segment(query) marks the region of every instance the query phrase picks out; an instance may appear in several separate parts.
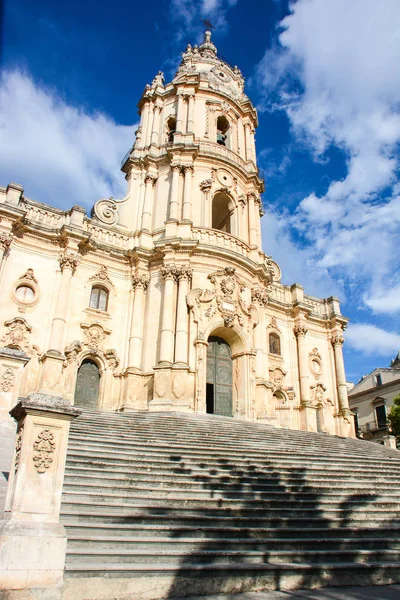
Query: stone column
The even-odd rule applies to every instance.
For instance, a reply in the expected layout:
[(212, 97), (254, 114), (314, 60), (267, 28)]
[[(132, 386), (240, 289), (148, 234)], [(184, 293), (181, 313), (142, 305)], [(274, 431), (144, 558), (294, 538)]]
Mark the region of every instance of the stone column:
[(187, 129), (187, 133), (194, 133), (194, 110), (195, 96), (194, 94), (190, 94), (188, 98), (188, 108)]
[(339, 404), (339, 413), (342, 415), (347, 416), (349, 412), (348, 394), (347, 389), (345, 372), (342, 348), (344, 341), (344, 339), (341, 334), (333, 334), (331, 341), (334, 351), (336, 376)]
[(192, 179), (194, 170), (194, 166), (184, 166), (184, 184), (183, 207), (183, 220), (192, 221), (192, 202), (191, 198), (192, 186)]
[(62, 398), (35, 393), (20, 401), (12, 410), (10, 414), (18, 423), (17, 435), (12, 467), (10, 475), (4, 520), (0, 522), (0, 545), (2, 549), (0, 556), (0, 590), (18, 590), (22, 593), (33, 588), (40, 590), (37, 594), (47, 594), (45, 598), (60, 599), (64, 572), (67, 539), (64, 527), (59, 522), (59, 516), (64, 475), (70, 421), (80, 414), (80, 409), (75, 408)]
[(182, 93), (178, 92), (177, 96), (178, 98), (177, 112), (176, 129), (177, 133), (184, 133), (183, 113), (184, 109), (184, 98)]
[(257, 208), (256, 203), (256, 198), (255, 194), (251, 192), (247, 195), (248, 203), (248, 211), (249, 233), (249, 245), (254, 248), (257, 247), (257, 234), (256, 211)]
[(251, 133), (250, 128), (251, 130), (251, 127), (249, 123), (244, 124), (245, 132), (245, 138), (246, 156), (246, 160), (248, 161), (253, 159), (252, 154)]
[(189, 329), (189, 323), (188, 310), (186, 301), (186, 297), (189, 292), (189, 288), (192, 275), (192, 269), (182, 266), (178, 273), (178, 282), (179, 280), (177, 307), (176, 333), (175, 338), (175, 364), (179, 366), (188, 366), (188, 351)]
[(201, 206), (201, 221), (200, 225), (204, 227), (211, 227), (212, 221), (211, 223), (210, 197), (210, 193), (212, 186), (212, 179), (208, 179), (200, 182), (200, 188), (203, 193), (202, 201)]
[(175, 292), (177, 269), (175, 265), (170, 264), (162, 267), (161, 272), (165, 280), (163, 299), (163, 305), (161, 331), (160, 342), (160, 346), (159, 365), (172, 365), (174, 352), (174, 334)]
[(176, 164), (171, 165), (172, 177), (169, 206), (169, 220), (177, 221), (180, 216), (179, 205), (179, 178), (181, 167)]
[(160, 119), (160, 115), (162, 107), (161, 105), (156, 104), (154, 108), (153, 119), (152, 127), (151, 140), (151, 145), (158, 145), (159, 143), (159, 135)]
[(261, 209), (262, 211), (261, 198), (256, 196), (255, 201), (255, 226), (256, 232), (257, 246), (260, 250), (262, 248), (261, 229)]
[(145, 192), (143, 212), (142, 219), (142, 230), (149, 232), (151, 228), (151, 223), (153, 203), (153, 191), (156, 180), (155, 176), (147, 175), (145, 178)]
[(142, 112), (142, 121), (141, 119), (142, 134), (140, 147), (142, 148), (146, 147), (146, 141), (148, 136), (149, 122), (150, 102), (147, 100), (144, 105)]
[(134, 295), (131, 320), (129, 344), (128, 361), (129, 367), (133, 367), (139, 369), (141, 368), (142, 346), (143, 338), (143, 317), (145, 293), (147, 289), (149, 281), (149, 277), (146, 273), (141, 275), (136, 275), (132, 277), (132, 287), (134, 291)]
[(307, 405), (310, 401), (310, 385), (309, 380), (308, 355), (306, 345), (306, 336), (308, 329), (302, 324), (300, 324), (295, 326), (294, 332), (297, 339), (298, 357), (300, 387), (300, 396), (301, 404)]
[(63, 352), (63, 341), (68, 308), (69, 304), (69, 293), (72, 277), (78, 265), (80, 259), (78, 255), (70, 252), (65, 252), (60, 258), (61, 276), (55, 311), (55, 315), (53, 319), (49, 345), (50, 350), (55, 350), (61, 353)]

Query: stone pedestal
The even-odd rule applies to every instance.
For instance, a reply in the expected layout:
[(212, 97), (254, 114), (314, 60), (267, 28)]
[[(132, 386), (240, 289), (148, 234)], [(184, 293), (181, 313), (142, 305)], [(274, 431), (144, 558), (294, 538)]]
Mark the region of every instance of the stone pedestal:
[(300, 406), (300, 426), (301, 430), (314, 432), (318, 432), (317, 422), (316, 407), (305, 403)]
[(64, 394), (64, 387), (65, 387), (63, 366), (66, 359), (64, 355), (55, 350), (50, 350), (39, 359), (42, 363), (40, 386), (40, 392), (43, 394), (54, 395), (61, 398)]
[(18, 422), (17, 436), (9, 482), (4, 518), (0, 523), (0, 589), (8, 591), (7, 598), (12, 598), (12, 590), (19, 593), (18, 598), (31, 598), (41, 598), (45, 592), (46, 599), (59, 600), (65, 562), (66, 538), (64, 528), (59, 522), (59, 517), (70, 421), (80, 414), (80, 410), (73, 407), (62, 398), (35, 393), (20, 401), (9, 414)]
[(24, 367), (29, 362), (30, 357), (20, 350), (9, 348), (0, 348), (0, 422), (10, 422), (9, 411), (16, 402), (19, 394), (22, 372)]
[(144, 387), (143, 374), (140, 370), (130, 366), (124, 373), (124, 403), (121, 407), (121, 411), (125, 411), (148, 410), (148, 406), (147, 391)]

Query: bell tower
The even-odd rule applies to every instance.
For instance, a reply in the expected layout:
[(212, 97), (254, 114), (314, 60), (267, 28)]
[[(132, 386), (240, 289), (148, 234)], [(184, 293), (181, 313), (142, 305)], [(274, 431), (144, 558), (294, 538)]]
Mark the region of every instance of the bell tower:
[(150, 249), (156, 236), (192, 238), (192, 228), (204, 228), (222, 231), (249, 245), (252, 251), (252, 259), (258, 261), (258, 252), (261, 248), (260, 215), (261, 207), (260, 194), (263, 190), (263, 182), (256, 167), (254, 132), (258, 124), (256, 110), (244, 92), (244, 79), (239, 69), (218, 58), (216, 48), (211, 39), (211, 33), (207, 31), (200, 47), (188, 45), (173, 81), (166, 85), (162, 72), (157, 73), (151, 85), (147, 85), (139, 104), (141, 118), (133, 148), (125, 158), (122, 169), (126, 174), (129, 187), (127, 199), (119, 206), (119, 224), (137, 235), (138, 243)]

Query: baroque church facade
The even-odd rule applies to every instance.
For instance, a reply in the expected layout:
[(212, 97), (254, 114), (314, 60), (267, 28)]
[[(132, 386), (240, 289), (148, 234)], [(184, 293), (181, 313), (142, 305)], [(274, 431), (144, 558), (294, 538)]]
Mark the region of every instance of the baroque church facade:
[(349, 408), (342, 349), (346, 318), (341, 315), (338, 298), (320, 299), (306, 295), (301, 285), (283, 286), (279, 265), (262, 251), (261, 228), (263, 181), (257, 168), (254, 133), (258, 123), (256, 110), (245, 93), (242, 73), (219, 58), (208, 31), (201, 46), (188, 46), (173, 81), (167, 84), (160, 72), (146, 88), (139, 103), (140, 123), (134, 144), (121, 165), (128, 185), (125, 199), (101, 199), (94, 205), (90, 219), (80, 205), (64, 211), (25, 197), (21, 186), (13, 183), (0, 190), (0, 413), (4, 419), (19, 397), (37, 391), (64, 398), (83, 408), (110, 411), (186, 411), (224, 415), (285, 428), (324, 432), (344, 436), (354, 436), (354, 423)]

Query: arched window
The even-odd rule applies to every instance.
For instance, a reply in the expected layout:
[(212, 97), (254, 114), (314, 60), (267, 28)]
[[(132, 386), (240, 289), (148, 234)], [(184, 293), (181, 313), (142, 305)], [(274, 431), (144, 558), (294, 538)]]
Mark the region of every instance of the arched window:
[(269, 336), (269, 353), (277, 355), (281, 355), (281, 348), (280, 337), (275, 333), (270, 333)]
[(230, 213), (229, 204), (230, 200), (228, 196), (222, 193), (218, 193), (213, 197), (212, 210), (212, 228), (229, 233), (231, 233), (231, 217)]
[(228, 146), (228, 138), (229, 126), (229, 122), (225, 116), (219, 116), (217, 120), (217, 143), (224, 146)]
[(174, 139), (174, 135), (176, 131), (176, 121), (175, 117), (170, 117), (167, 122), (167, 129), (168, 143), (173, 143)]
[(98, 285), (92, 287), (89, 304), (90, 308), (93, 308), (99, 310), (106, 311), (108, 306), (108, 301), (109, 293), (107, 289), (102, 286), (96, 286)]

